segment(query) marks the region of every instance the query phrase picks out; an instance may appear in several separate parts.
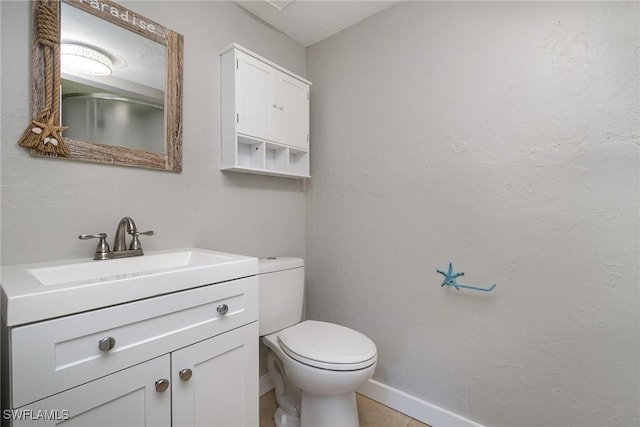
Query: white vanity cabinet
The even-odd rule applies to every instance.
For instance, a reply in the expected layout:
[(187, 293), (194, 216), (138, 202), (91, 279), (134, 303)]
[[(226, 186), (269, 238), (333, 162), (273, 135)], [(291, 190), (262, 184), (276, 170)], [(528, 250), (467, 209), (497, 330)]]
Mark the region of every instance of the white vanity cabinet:
[(310, 82), (238, 45), (235, 44), (221, 52), (222, 120), (222, 170), (229, 170), (292, 177), (309, 177), (309, 112)]
[(151, 379), (168, 378), (170, 369), (170, 355), (165, 355), (74, 388), (15, 410), (17, 420), (12, 421), (14, 427), (31, 426), (54, 426), (66, 420), (65, 425), (98, 427), (117, 426), (131, 427), (144, 426), (171, 426), (171, 393), (167, 390), (161, 393), (155, 391), (155, 384)]
[[(258, 350), (258, 323), (252, 324), (182, 349), (172, 354), (172, 366), (177, 367), (172, 371), (173, 397), (172, 419), (174, 426), (197, 426), (218, 427), (241, 426), (258, 426), (257, 410), (258, 404), (258, 375), (256, 358)], [(181, 378), (181, 372), (191, 370), (191, 378), (185, 382)]]
[(3, 347), (3, 381), (10, 379), (8, 405), (4, 395), (3, 409), (10, 407), (14, 412), (13, 426), (54, 425), (67, 418), (65, 425), (92, 426), (258, 426), (258, 289), (257, 276), (252, 276), (29, 324), (3, 328), (8, 349)]

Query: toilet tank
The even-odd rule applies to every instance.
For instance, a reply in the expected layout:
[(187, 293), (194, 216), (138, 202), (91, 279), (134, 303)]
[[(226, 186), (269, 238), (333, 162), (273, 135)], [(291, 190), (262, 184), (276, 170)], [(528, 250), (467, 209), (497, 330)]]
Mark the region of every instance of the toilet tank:
[(259, 336), (267, 335), (278, 331), (302, 321), (303, 311), (304, 285), (304, 262), (302, 258), (279, 257), (259, 259)]

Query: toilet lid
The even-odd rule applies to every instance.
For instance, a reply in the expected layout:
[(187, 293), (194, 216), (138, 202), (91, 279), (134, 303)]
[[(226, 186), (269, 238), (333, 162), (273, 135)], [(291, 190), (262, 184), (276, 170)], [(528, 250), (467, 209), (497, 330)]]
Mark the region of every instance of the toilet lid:
[(363, 369), (376, 363), (376, 346), (369, 338), (358, 332), (340, 325), (324, 322), (308, 320), (285, 329), (279, 333), (280, 346), (287, 355), (303, 363), (320, 368), (334, 370), (352, 370)]

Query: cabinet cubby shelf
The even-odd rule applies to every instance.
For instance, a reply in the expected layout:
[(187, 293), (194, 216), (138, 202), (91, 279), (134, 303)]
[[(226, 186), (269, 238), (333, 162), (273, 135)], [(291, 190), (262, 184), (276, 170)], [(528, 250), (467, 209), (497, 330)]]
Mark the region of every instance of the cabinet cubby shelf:
[(222, 132), (221, 170), (294, 178), (310, 178), (309, 169), (309, 92), (310, 82), (236, 44), (233, 44), (220, 53), (221, 60)]
[(221, 170), (294, 178), (310, 178), (308, 171), (308, 152), (269, 141), (257, 139), (253, 137), (242, 135), (237, 135), (236, 160), (236, 164), (229, 166), (223, 166)]
[(230, 167), (221, 169), (224, 171), (229, 171), (249, 173), (253, 174), (273, 176), (289, 178), (310, 178), (310, 175), (305, 176), (298, 174), (289, 173), (273, 171), (264, 169), (257, 169), (246, 167), (237, 166), (235, 167)]

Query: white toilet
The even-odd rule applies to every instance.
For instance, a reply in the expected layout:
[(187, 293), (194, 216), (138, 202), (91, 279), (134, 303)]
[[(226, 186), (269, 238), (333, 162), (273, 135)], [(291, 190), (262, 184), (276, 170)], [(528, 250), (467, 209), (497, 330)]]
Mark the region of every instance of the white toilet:
[(355, 395), (355, 390), (371, 378), (376, 366), (377, 352), (375, 344), (365, 335), (345, 327), (330, 323), (308, 320), (303, 322), (304, 263), (301, 258), (277, 258), (259, 259), (259, 286), (260, 302), (259, 327), (262, 340), (269, 349), (267, 356), (267, 368), (274, 382), (277, 402), (279, 407), (274, 416), (276, 427), (292, 426), (311, 427), (355, 427), (359, 426)]

